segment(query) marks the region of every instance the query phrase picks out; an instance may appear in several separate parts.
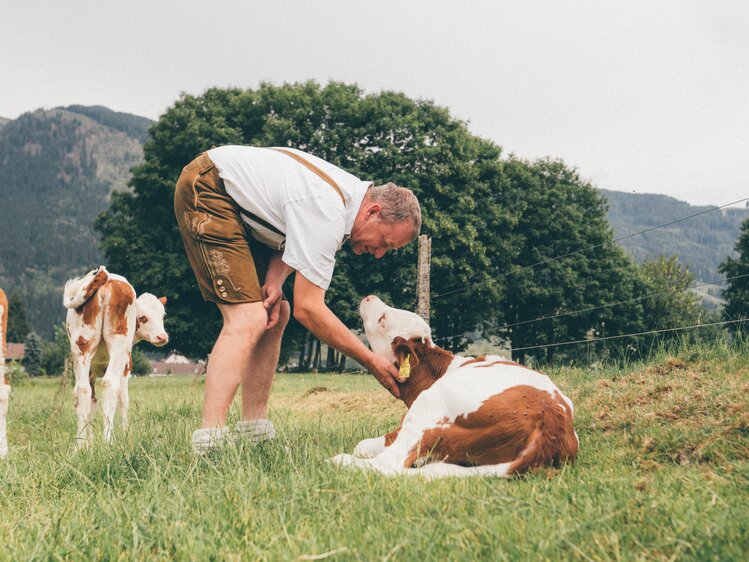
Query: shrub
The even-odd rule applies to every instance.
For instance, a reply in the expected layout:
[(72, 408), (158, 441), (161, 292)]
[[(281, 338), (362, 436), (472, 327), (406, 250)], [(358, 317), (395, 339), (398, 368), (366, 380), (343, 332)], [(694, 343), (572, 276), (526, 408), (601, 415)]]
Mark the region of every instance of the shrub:
[(6, 364), (6, 376), (12, 386), (25, 383), (29, 381), (29, 373), (25, 370), (23, 366), (15, 362), (10, 363)]

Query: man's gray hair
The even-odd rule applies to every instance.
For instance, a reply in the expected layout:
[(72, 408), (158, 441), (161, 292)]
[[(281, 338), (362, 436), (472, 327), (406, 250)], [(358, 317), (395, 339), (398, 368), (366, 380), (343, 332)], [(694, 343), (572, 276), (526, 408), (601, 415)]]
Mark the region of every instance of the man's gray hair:
[(383, 185), (374, 186), (369, 189), (368, 194), (372, 202), (380, 204), (381, 208), (380, 215), (383, 221), (392, 222), (396, 222), (411, 221), (414, 227), (413, 240), (418, 236), (421, 226), (421, 214), (420, 205), (417, 198), (413, 192), (406, 188), (400, 187), (391, 182)]

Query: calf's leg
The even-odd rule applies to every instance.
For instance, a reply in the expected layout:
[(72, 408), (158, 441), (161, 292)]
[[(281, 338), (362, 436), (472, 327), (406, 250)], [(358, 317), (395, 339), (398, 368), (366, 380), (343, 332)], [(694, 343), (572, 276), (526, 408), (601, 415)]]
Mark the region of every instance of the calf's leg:
[(77, 344), (72, 344), (71, 349), (75, 377), (74, 400), (76, 411), (77, 425), (76, 448), (78, 450), (86, 448), (91, 445), (91, 413), (92, 391), (89, 376), (93, 355), (90, 351), (82, 352)]
[(129, 391), (128, 387), (130, 378), (129, 375), (123, 377), (121, 382), (119, 396), (118, 407), (119, 405), (120, 421), (121, 427), (123, 431), (127, 428), (128, 422), (129, 396)]
[(108, 343), (110, 360), (102, 381), (102, 394), (101, 405), (104, 421), (104, 438), (106, 442), (111, 442), (113, 437), (113, 429), (114, 419), (120, 397), (123, 375), (128, 366), (130, 349), (126, 337), (113, 336)]
[(369, 459), (376, 456), (384, 450), (386, 446), (385, 441), (385, 436), (380, 437), (365, 439), (359, 442), (355, 448), (353, 454), (356, 457)]
[[(6, 421), (9, 403), (10, 389), (10, 385), (5, 383), (5, 365), (0, 362), (0, 459), (8, 454), (8, 447), (6, 425)], [(4, 361), (3, 360), (0, 356), (0, 361)]]
[(380, 437), (365, 439), (358, 443), (354, 450), (354, 456), (361, 458), (372, 458), (380, 454), (385, 451), (386, 447), (390, 446), (397, 438), (400, 428), (399, 428)]

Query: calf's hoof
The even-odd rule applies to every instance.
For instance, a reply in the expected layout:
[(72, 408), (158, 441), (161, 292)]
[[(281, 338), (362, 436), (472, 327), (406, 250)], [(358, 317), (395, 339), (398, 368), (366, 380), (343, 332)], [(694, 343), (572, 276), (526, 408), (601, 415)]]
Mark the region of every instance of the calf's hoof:
[(352, 455), (346, 454), (340, 454), (327, 460), (329, 462), (341, 466), (350, 466), (354, 464), (356, 459)]

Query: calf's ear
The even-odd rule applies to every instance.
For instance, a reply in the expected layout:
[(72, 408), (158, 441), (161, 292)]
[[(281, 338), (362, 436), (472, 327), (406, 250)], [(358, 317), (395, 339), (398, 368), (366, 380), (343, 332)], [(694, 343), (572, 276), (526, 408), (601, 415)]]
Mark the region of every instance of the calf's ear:
[(392, 343), (394, 355), (396, 356), (398, 365), (402, 364), (406, 358), (409, 358), (410, 366), (414, 367), (419, 363), (419, 359), (415, 352), (415, 348), (414, 343), (401, 337), (396, 337)]
[(167, 297), (163, 296), (161, 297), (159, 297), (158, 300), (165, 306), (167, 302)]

